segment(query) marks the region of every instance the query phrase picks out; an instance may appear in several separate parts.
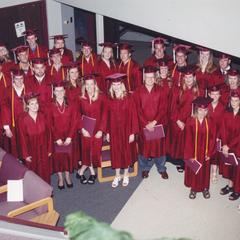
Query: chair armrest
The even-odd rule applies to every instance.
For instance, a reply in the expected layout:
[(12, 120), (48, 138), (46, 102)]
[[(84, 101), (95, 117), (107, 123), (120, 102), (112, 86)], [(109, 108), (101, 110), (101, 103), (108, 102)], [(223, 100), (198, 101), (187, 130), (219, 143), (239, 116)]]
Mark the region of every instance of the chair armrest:
[(106, 146), (102, 146), (102, 151), (105, 151), (110, 150), (110, 145), (104, 145)]
[(4, 185), (0, 187), (0, 193), (3, 193), (7, 192), (7, 185)]
[(51, 197), (47, 197), (47, 198), (42, 199), (29, 204), (26, 204), (28, 205), (22, 207), (9, 212), (7, 216), (10, 217), (14, 217), (16, 216), (32, 210), (39, 207), (47, 204), (48, 208), (48, 211), (52, 211), (54, 210), (53, 207), (53, 201)]

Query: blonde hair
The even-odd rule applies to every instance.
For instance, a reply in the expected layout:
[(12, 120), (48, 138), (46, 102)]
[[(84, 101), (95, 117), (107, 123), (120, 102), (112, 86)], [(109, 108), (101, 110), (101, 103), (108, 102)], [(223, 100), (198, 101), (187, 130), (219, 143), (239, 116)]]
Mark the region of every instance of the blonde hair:
[[(193, 83), (192, 88), (191, 88), (195, 96), (198, 96), (199, 94), (199, 89), (197, 83), (196, 77), (194, 74), (193, 79)], [(186, 91), (187, 87), (185, 83), (184, 76), (183, 78), (183, 82), (182, 87), (180, 91), (180, 99), (184, 91)]]
[[(210, 53), (207, 65), (205, 70), (206, 70), (207, 73), (211, 73), (217, 69), (217, 68), (214, 64), (213, 59), (213, 55), (211, 51), (210, 52)], [(196, 64), (197, 68), (198, 66), (197, 71), (201, 70), (200, 58), (200, 54), (199, 53), (198, 59), (198, 63)]]
[[(229, 87), (229, 76), (228, 74), (225, 78), (225, 82)], [(238, 80), (237, 81), (237, 85), (239, 88), (240, 84), (240, 75), (237, 75)]]
[[(96, 101), (98, 98), (100, 90), (99, 89), (97, 85), (97, 83), (95, 79), (91, 79), (94, 81), (94, 92), (93, 96), (91, 100), (94, 101)], [(86, 99), (87, 98), (86, 95), (87, 91), (86, 90), (86, 85), (84, 80), (81, 88), (81, 98), (82, 98)]]
[[(68, 83), (69, 88), (73, 86), (73, 85), (70, 78), (70, 72), (69, 74), (70, 70), (68, 70), (66, 76), (66, 81), (68, 81), (69, 85)], [(81, 86), (82, 82), (81, 84), (81, 80), (79, 76), (77, 80), (76, 78), (76, 84), (77, 86)], [(79, 73), (79, 70), (78, 71)], [(79, 74), (80, 76), (80, 73)]]
[[(122, 99), (127, 95), (127, 91), (125, 86), (123, 82), (121, 82), (121, 87), (122, 93), (120, 97), (120, 99)], [(113, 98), (117, 98), (115, 93), (114, 92), (113, 87), (113, 83), (111, 83), (111, 85), (109, 89), (109, 93), (112, 99)]]

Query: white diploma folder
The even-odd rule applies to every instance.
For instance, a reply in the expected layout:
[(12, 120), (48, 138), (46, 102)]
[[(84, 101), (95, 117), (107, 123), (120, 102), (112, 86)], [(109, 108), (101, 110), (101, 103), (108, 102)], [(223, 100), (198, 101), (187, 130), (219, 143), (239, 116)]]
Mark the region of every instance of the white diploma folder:
[(23, 179), (19, 179), (21, 180), (8, 180), (7, 183), (7, 201), (10, 202), (19, 202), (23, 201)]

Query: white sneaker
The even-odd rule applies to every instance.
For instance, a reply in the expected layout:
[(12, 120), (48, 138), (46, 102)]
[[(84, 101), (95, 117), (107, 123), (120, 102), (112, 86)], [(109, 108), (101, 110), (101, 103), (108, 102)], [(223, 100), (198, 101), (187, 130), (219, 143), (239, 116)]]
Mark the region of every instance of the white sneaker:
[(123, 179), (122, 186), (126, 187), (127, 185), (128, 187), (129, 181), (129, 177), (128, 176), (124, 176)]
[(118, 186), (120, 181), (121, 181), (121, 177), (119, 176), (115, 176), (115, 177), (112, 183), (112, 187), (115, 188)]

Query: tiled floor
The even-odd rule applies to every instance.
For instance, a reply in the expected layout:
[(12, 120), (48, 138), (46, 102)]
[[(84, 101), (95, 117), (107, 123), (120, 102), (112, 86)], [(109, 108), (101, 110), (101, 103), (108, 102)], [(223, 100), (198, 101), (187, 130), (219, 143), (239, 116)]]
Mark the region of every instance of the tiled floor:
[(211, 198), (207, 200), (203, 198), (202, 194), (198, 193), (197, 198), (193, 200), (188, 199), (189, 189), (183, 185), (183, 174), (178, 173), (173, 165), (167, 164), (170, 180), (163, 180), (157, 172), (155, 167), (152, 168), (149, 178), (145, 180), (141, 183), (115, 219), (112, 224), (113, 228), (123, 229), (132, 233), (136, 240), (154, 239), (162, 237), (187, 237), (196, 240), (240, 240), (240, 213), (237, 209), (238, 204), (240, 204), (239, 200), (232, 202), (228, 200), (227, 196), (221, 196), (218, 190), (226, 184), (225, 179), (220, 179), (217, 184), (212, 185), (210, 190), (211, 194)]

